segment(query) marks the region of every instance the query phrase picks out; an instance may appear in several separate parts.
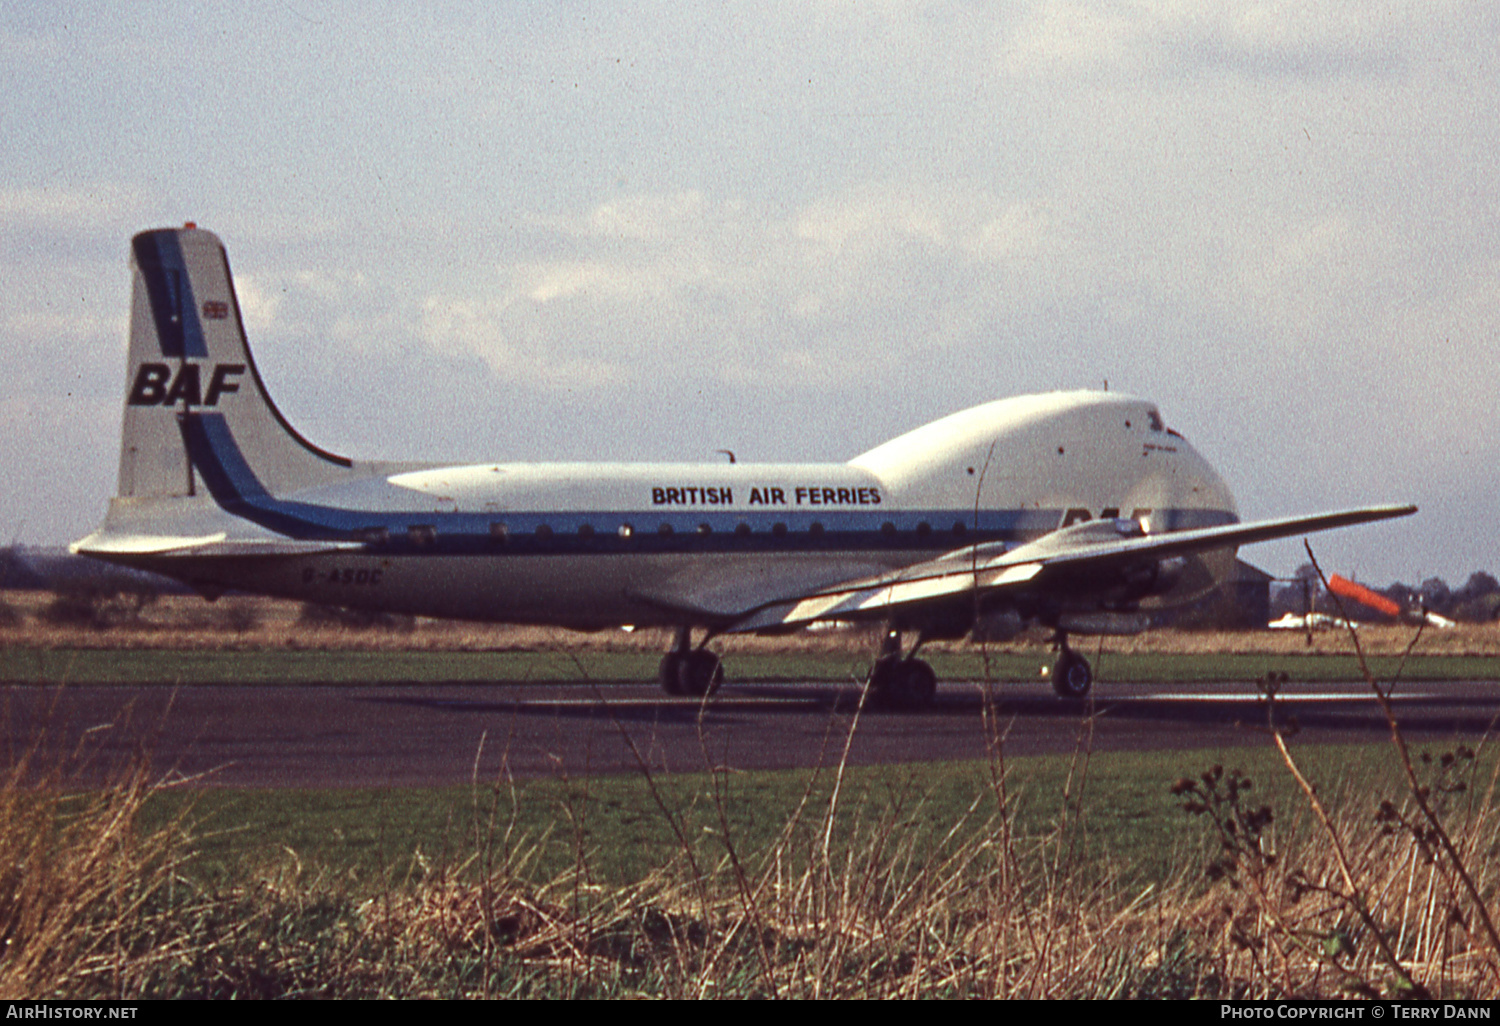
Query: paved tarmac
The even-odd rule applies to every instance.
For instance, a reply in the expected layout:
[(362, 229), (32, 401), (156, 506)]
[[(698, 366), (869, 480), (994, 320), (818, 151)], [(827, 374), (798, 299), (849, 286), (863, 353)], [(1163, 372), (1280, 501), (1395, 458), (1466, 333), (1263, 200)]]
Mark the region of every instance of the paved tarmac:
[[(919, 714), (864, 710), (850, 737), (860, 693), (856, 687), (823, 684), (726, 685), (709, 704), (670, 698), (651, 686), (542, 685), (220, 686), (91, 686), (6, 688), (3, 733), (10, 762), (31, 751), (37, 763), (77, 780), (101, 780), (144, 757), (156, 775), (225, 787), (377, 787), (442, 785), (494, 779), (506, 773), (526, 777), (638, 772), (643, 763), (660, 772), (793, 767), (835, 763), (847, 741), (852, 765), (985, 758), (999, 738), (1008, 757), (1075, 750), (1082, 742), (1096, 750), (1200, 749), (1266, 743), (1266, 710), (1253, 685), (1099, 685), (1085, 706), (1061, 702), (1042, 684), (996, 685), (988, 697), (980, 684), (944, 683), (934, 708)], [(1409, 740), (1479, 739), (1500, 719), (1500, 687), (1492, 683), (1401, 684), (1393, 699)], [(1365, 684), (1290, 686), (1278, 704), (1281, 718), (1296, 717), (1302, 743), (1373, 742), (1389, 738), (1388, 724)]]

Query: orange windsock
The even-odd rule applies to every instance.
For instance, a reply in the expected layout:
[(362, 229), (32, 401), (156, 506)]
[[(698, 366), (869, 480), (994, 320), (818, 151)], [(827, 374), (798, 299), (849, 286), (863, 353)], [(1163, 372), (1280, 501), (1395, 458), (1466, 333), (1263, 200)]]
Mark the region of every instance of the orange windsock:
[(1330, 591), (1358, 602), (1370, 608), (1389, 616), (1399, 618), (1402, 611), (1398, 604), (1366, 587), (1335, 574), (1328, 579), (1328, 587)]

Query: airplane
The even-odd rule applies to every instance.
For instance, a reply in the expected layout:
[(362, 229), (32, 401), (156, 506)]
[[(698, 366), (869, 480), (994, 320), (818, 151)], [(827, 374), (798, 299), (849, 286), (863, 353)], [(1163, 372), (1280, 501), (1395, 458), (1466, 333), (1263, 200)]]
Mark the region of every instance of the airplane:
[(274, 404), (250, 353), (224, 245), (190, 221), (185, 227), (145, 231), (132, 238), (133, 295), (117, 492), (100, 529), (72, 545), (73, 552), (177, 578), (210, 599), (230, 589), (332, 605), (435, 617), (593, 629), (627, 625), (670, 627), (674, 641), (659, 666), (659, 681), (669, 694), (704, 698), (723, 681), (723, 664), (707, 643), (722, 634), (788, 632), (826, 621), (879, 623), (885, 628), (867, 685), (873, 697), (893, 708), (922, 709), (935, 699), (936, 674), (917, 653), (928, 640), (962, 638), (1003, 618), (1039, 623), (1055, 632), (1054, 691), (1079, 700), (1091, 690), (1093, 668), (1068, 643), (1069, 635), (1139, 632), (1159, 613), (1200, 598), (1228, 576), (1240, 545), (1412, 514), (1415, 506), (1381, 506), (1244, 523), (1223, 480), (1149, 401), (1113, 392), (1077, 391), (999, 399), (928, 423), (842, 463), (436, 463), (357, 461), (322, 449), (297, 432)]

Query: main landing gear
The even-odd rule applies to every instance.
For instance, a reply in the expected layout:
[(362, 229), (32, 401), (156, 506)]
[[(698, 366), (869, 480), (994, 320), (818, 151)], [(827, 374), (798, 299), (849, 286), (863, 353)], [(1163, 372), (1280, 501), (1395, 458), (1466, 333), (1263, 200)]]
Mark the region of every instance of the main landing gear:
[(906, 710), (924, 709), (932, 705), (936, 696), (936, 675), (928, 663), (914, 657), (924, 639), (920, 637), (909, 653), (902, 657), (900, 630), (887, 628), (880, 651), (872, 668), (868, 684), (871, 699), (885, 707)]
[(702, 645), (695, 649), (691, 643), (691, 627), (678, 628), (674, 646), (664, 656), (659, 665), (658, 678), (664, 690), (670, 695), (700, 698), (713, 694), (723, 681), (723, 668), (719, 656), (703, 647), (712, 635), (706, 636)]
[(1058, 646), (1058, 656), (1053, 667), (1051, 677), (1053, 689), (1058, 696), (1067, 699), (1080, 699), (1088, 695), (1092, 682), (1092, 669), (1087, 659), (1069, 647), (1065, 634), (1059, 632), (1055, 640)]

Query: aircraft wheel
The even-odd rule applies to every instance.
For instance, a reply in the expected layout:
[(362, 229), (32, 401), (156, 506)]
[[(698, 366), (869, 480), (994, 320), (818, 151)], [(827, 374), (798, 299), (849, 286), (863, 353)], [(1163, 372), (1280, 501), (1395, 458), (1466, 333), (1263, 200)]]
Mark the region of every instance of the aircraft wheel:
[(1063, 648), (1054, 666), (1052, 677), (1052, 682), (1055, 693), (1062, 698), (1079, 699), (1088, 695), (1092, 682), (1092, 670), (1087, 660), (1070, 649)]
[(662, 687), (669, 695), (678, 696), (685, 694), (681, 684), (681, 670), (684, 660), (684, 654), (676, 651), (671, 651), (664, 655), (659, 665), (658, 674), (658, 680)]
[(699, 649), (681, 654), (677, 672), (678, 694), (700, 698), (714, 693), (723, 682), (723, 670), (721, 660), (712, 652)]
[(910, 710), (926, 709), (932, 705), (936, 696), (936, 676), (929, 664), (919, 659), (907, 659), (897, 666), (892, 693), (893, 703), (899, 708)]
[(928, 663), (918, 659), (880, 658), (872, 669), (869, 686), (871, 700), (881, 707), (890, 709), (911, 710), (927, 708), (934, 701), (936, 692), (936, 675)]
[(900, 661), (892, 657), (881, 657), (876, 659), (869, 676), (868, 687), (870, 701), (876, 705), (885, 705), (890, 703), (899, 673)]

